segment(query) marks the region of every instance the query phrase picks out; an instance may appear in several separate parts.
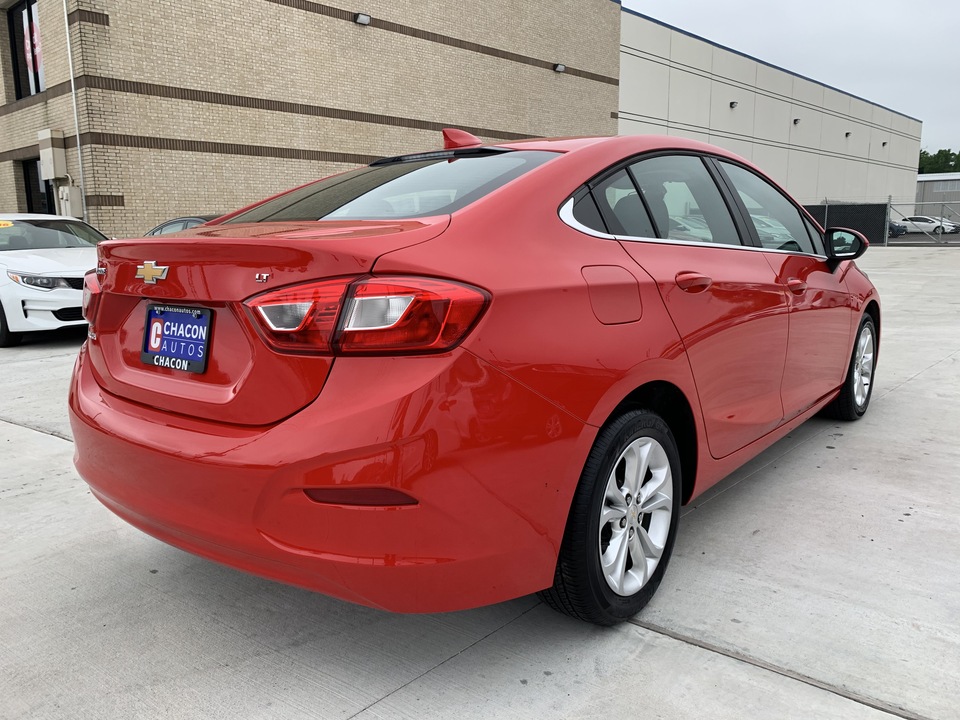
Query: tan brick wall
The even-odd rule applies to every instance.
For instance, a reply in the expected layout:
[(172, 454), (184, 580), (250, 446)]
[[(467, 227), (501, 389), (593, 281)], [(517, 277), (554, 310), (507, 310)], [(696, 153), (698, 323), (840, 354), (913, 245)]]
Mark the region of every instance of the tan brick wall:
[[(417, 27), (430, 31), (504, 49), (617, 78), (619, 70), (619, 6), (611, 1), (558, 0), (548, 3), (525, 0), (498, 0), (479, 3), (426, 2), (422, 0), (364, 0), (362, 10), (374, 17)], [(471, 5), (481, 6), (482, 12), (465, 11)], [(614, 43), (610, 43), (611, 27), (616, 28)]]
[(15, 112), (0, 116), (0, 152), (37, 145), (37, 131), (47, 128), (61, 130), (67, 135), (74, 135), (74, 118), (71, 98), (69, 94)]
[[(150, 95), (158, 90), (138, 85), (133, 93), (89, 87), (78, 92), (81, 132), (374, 155), (385, 155), (440, 146), (439, 132), (406, 127), (396, 118), (488, 129), (492, 132), (530, 135), (615, 134), (618, 86), (461, 47), (300, 10), (265, 0), (211, 0), (201, 3), (71, 0), (69, 6), (108, 15), (109, 25), (81, 21), (71, 26), (76, 74), (367, 113), (387, 116), (382, 124)], [(226, 211), (346, 166), (339, 163), (100, 145), (84, 149), (86, 195), (123, 196), (124, 207), (90, 207), (87, 218), (110, 235), (134, 235), (179, 214)], [(483, 5), (395, 0), (372, 0), (361, 8), (377, 19), (487, 47), (616, 79), (619, 72), (619, 6), (609, 0), (495, 0)], [(71, 97), (67, 95), (0, 117), (0, 152), (36, 143), (36, 131), (49, 126), (74, 136)], [(57, 0), (41, 0), (41, 22), (49, 85), (67, 79), (62, 7)], [(68, 150), (69, 172), (76, 173), (76, 150)], [(0, 183), (0, 205), (8, 192)]]
[(89, 208), (90, 221), (113, 236), (139, 236), (154, 226), (179, 214), (201, 214), (227, 212), (238, 208), (254, 199), (260, 199), (278, 191), (353, 167), (349, 165), (270, 158), (245, 157), (186, 152), (168, 152), (130, 148), (94, 148), (94, 162), (103, 177), (98, 179), (105, 192), (123, 192), (126, 207)]
[(0, 213), (21, 212), (26, 212), (26, 200), (23, 185), (23, 180), (19, 165), (13, 162), (1, 162), (0, 167)]

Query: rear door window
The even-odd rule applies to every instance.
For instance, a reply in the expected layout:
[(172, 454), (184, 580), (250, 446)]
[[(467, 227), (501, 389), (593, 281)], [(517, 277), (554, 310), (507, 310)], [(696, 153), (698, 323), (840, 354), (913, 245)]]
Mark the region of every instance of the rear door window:
[(693, 242), (741, 245), (741, 239), (722, 195), (700, 158), (689, 155), (652, 157), (636, 163), (630, 167), (661, 238)]

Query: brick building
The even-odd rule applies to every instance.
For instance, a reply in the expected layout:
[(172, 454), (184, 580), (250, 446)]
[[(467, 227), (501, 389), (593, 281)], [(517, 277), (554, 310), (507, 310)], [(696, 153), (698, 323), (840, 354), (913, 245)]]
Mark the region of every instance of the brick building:
[[(227, 212), (277, 191), (387, 155), (438, 147), (442, 126), (462, 127), (490, 141), (536, 136), (645, 133), (680, 135), (721, 145), (760, 165), (802, 202), (913, 200), (922, 125), (921, 121), (626, 9), (616, 0), (489, 0), (483, 3), (456, 3), (451, 0), (364, 0), (355, 7), (304, 0), (210, 0), (195, 4), (157, 0), (0, 0), (11, 32), (0, 34), (0, 211), (54, 211), (60, 186), (76, 188), (72, 209), (111, 236), (136, 235), (173, 216)], [(38, 160), (46, 146), (64, 146), (66, 162), (52, 182), (42, 180)]]
[[(575, 134), (616, 134), (618, 99), (620, 7), (609, 0), (494, 0), (480, 4), (414, 0), (366, 0), (356, 7), (297, 0), (207, 0), (202, 3), (123, 0), (0, 0), (10, 31), (0, 33), (0, 211), (54, 211), (58, 186), (81, 187), (86, 219), (109, 235), (138, 235), (170, 216), (225, 212), (297, 184), (399, 152), (438, 147), (443, 126), (462, 127), (488, 140)], [(38, 132), (53, 130), (52, 144), (65, 147), (66, 174), (49, 182), (40, 178)]]

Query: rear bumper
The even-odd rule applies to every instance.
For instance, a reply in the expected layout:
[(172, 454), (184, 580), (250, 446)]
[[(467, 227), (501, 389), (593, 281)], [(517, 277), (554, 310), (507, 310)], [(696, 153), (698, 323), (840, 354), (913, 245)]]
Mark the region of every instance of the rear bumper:
[[(550, 586), (571, 498), (595, 431), (461, 349), (437, 358), (338, 358), (319, 399), (297, 414), (274, 426), (251, 428), (181, 418), (106, 394), (93, 379), (84, 347), (78, 358), (70, 393), (70, 416), (76, 444), (75, 465), (98, 499), (131, 524), (172, 545), (246, 571), (369, 606), (404, 612), (434, 612), (481, 606), (526, 594)], [(305, 488), (384, 487), (400, 489), (417, 499), (416, 506), (368, 507), (320, 504), (306, 497)]]

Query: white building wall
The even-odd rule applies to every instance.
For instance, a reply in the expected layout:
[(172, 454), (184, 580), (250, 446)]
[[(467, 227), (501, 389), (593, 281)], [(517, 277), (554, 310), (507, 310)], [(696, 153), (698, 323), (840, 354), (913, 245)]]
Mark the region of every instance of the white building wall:
[(921, 122), (820, 83), (780, 69), (630, 11), (622, 11), (619, 134), (666, 134), (702, 140), (728, 149), (757, 164), (802, 203), (815, 204), (825, 199), (857, 202), (911, 201), (916, 193), (916, 171), (920, 148)]

